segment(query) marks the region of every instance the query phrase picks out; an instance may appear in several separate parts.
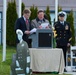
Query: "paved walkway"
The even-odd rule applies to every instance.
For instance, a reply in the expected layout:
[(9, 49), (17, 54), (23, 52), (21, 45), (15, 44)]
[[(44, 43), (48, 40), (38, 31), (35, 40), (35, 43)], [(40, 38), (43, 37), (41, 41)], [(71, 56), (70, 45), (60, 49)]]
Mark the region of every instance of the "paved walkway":
[(76, 75), (76, 72), (65, 72), (65, 74), (69, 74)]

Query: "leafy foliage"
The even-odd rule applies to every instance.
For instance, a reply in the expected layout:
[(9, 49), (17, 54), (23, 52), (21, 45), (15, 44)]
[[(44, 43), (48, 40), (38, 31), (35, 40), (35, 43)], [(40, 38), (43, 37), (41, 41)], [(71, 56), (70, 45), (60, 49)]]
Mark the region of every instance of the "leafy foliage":
[(23, 10), (25, 9), (25, 5), (22, 1), (22, 10), (21, 11), (23, 16)]
[(50, 24), (51, 24), (51, 21), (50, 10), (48, 5), (45, 11), (45, 14), (47, 18), (48, 19)]
[(74, 22), (73, 11), (71, 10), (69, 14), (67, 16), (67, 20), (70, 24), (70, 26), (72, 34), (72, 41), (71, 43), (74, 47), (75, 43), (75, 33), (74, 26)]
[(33, 5), (33, 6), (30, 7), (31, 13), (30, 20), (32, 20), (36, 18), (37, 16), (37, 14), (38, 8)]
[(62, 7), (58, 6), (58, 12), (62, 11)]
[(14, 28), (15, 22), (17, 18), (16, 5), (15, 0), (13, 1), (15, 2), (8, 2), (7, 13), (7, 22), (6, 20), (7, 24), (6, 29), (6, 35), (7, 33), (6, 38), (7, 45), (9, 45), (14, 46), (15, 44), (16, 39), (15, 41), (16, 37), (15, 35)]

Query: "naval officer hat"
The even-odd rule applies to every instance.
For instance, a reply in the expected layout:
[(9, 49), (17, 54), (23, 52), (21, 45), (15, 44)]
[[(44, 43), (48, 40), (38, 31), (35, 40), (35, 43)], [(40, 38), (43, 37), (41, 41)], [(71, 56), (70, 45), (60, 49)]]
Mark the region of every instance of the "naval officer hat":
[(65, 12), (62, 11), (58, 13), (58, 16), (63, 17), (65, 16)]

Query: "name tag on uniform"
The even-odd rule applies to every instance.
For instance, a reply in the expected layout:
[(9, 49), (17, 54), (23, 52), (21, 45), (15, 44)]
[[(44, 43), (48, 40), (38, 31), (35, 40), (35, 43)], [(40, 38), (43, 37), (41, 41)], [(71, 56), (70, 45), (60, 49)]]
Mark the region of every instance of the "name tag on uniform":
[(65, 30), (68, 30), (69, 28), (67, 24), (65, 27)]

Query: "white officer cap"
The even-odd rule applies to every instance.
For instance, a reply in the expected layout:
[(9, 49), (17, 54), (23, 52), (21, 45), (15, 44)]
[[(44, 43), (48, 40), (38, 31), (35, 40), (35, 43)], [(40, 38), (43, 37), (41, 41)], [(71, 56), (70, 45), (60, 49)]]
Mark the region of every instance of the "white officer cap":
[(23, 32), (19, 29), (17, 29), (16, 32), (16, 34), (21, 34), (23, 37)]
[(60, 11), (58, 14), (58, 16), (63, 17), (67, 14), (63, 11)]

